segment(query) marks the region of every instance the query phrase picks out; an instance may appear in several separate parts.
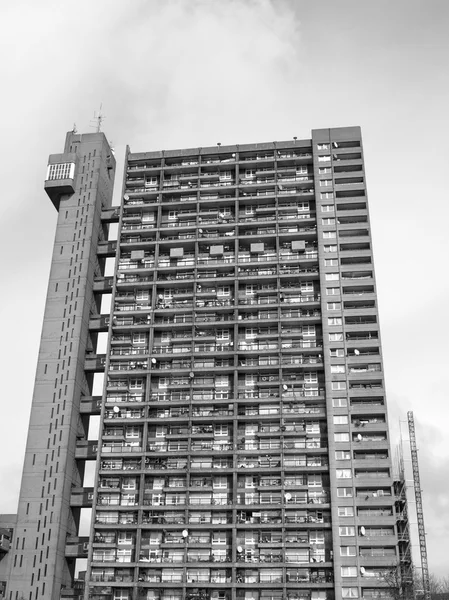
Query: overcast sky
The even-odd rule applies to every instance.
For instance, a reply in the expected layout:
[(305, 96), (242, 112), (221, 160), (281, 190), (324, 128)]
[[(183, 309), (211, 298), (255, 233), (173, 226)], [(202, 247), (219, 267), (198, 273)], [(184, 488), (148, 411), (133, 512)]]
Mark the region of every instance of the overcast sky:
[(0, 234), (3, 292), (0, 296), (3, 340), (1, 360), (2, 378), (0, 478), (0, 513), (15, 512), (16, 507), (57, 213), (43, 190), (48, 154), (62, 152), (66, 132), (76, 123), (79, 133), (92, 132), (91, 119), (102, 102), (105, 118), (103, 130), (115, 146), (119, 162), (116, 188), (120, 190), (124, 149), (127, 143), (134, 152), (186, 147), (308, 138), (312, 128), (360, 125), (363, 133), (391, 427), (393, 444), (398, 440), (399, 419), (405, 419), (407, 410), (414, 410), (417, 429), (430, 569), (438, 575), (449, 575), (446, 544), (449, 537), (448, 350), (447, 285), (448, 194), (444, 179), (448, 169), (449, 45), (449, 2), (445, 0), (172, 0), (14, 1), (0, 8), (0, 40), (2, 99)]

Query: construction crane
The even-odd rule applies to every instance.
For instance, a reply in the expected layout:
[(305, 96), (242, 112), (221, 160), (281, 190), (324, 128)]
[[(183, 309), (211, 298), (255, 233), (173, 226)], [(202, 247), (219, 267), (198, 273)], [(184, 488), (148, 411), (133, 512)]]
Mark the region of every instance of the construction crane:
[(427, 556), (426, 535), (425, 531), (423, 509), (418, 460), (418, 454), (417, 450), (414, 417), (412, 411), (408, 411), (407, 414), (409, 434), (413, 478), (416, 506), (417, 519), (420, 553), (422, 573), (424, 597), (427, 600), (431, 600), (429, 572)]

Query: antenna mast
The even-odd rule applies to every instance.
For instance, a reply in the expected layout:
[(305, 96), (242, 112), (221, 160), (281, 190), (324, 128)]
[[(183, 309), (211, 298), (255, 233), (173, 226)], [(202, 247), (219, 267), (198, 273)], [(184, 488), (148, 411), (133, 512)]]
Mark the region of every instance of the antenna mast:
[(101, 102), (100, 107), (98, 113), (94, 112), (94, 118), (91, 122), (91, 123), (95, 123), (90, 126), (96, 128), (96, 132), (98, 133), (101, 131), (101, 127), (102, 123), (105, 119), (105, 117), (102, 113), (102, 104)]
[(422, 499), (419, 470), (418, 457), (416, 442), (415, 428), (413, 411), (407, 412), (409, 434), (413, 477), (416, 505), (418, 531), (423, 582), (424, 598), (427, 600), (431, 600), (430, 587), (430, 582), (427, 555), (426, 536), (424, 524), (424, 520)]

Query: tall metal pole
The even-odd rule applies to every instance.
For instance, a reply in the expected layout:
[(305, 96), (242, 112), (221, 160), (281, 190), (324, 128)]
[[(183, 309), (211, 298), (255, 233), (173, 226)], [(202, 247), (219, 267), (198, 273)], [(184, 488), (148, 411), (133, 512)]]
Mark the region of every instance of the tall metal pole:
[(416, 442), (415, 428), (413, 412), (407, 412), (412, 466), (414, 487), (416, 504), (417, 520), (419, 540), (421, 563), (423, 582), (423, 587), (425, 600), (430, 600), (431, 596), (430, 591), (430, 582), (427, 555), (426, 537), (424, 521), (422, 498), (419, 471), (418, 456)]

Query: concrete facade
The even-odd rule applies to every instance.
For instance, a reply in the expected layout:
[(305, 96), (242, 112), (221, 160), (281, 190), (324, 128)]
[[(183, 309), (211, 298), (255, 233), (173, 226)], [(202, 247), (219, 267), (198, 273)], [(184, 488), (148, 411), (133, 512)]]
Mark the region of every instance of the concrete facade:
[(89, 332), (89, 319), (96, 302), (93, 291), (94, 278), (102, 273), (104, 259), (98, 258), (98, 244), (106, 236), (101, 217), (102, 209), (111, 205), (115, 163), (105, 136), (101, 133), (80, 135), (68, 133), (63, 154), (50, 158), (49, 164), (76, 164), (72, 180), (63, 179), (59, 188), (57, 178), (46, 180), (46, 190), (59, 211), (37, 368), (20, 494), (12, 567), (6, 596), (17, 599), (59, 598), (61, 586), (71, 587), (74, 570), (74, 559), (66, 556), (66, 542), (78, 533), (79, 509), (70, 505), (72, 487), (83, 485), (84, 463), (75, 459), (77, 440), (87, 435), (86, 424), (80, 416), (81, 397), (91, 395), (92, 376), (84, 371), (85, 354), (95, 345), (95, 336)]
[[(84, 598), (94, 600), (323, 600), (388, 597), (382, 574), (398, 564), (398, 543), (372, 250), (360, 128), (316, 129), (308, 140), (126, 154), (121, 207), (110, 209), (114, 164), (103, 134), (68, 135), (64, 154), (51, 157), (46, 189), (59, 214), (19, 508), (14, 566), (7, 589), (8, 600), (80, 597), (73, 581), (76, 559), (87, 559)], [(90, 536), (79, 537), (80, 508), (93, 508)], [(95, 486), (85, 486), (84, 461), (96, 460)], [(93, 373), (105, 373), (102, 397), (92, 397)], [(100, 416), (99, 440), (87, 440), (89, 418)], [(108, 332), (107, 354), (97, 354), (97, 333)], [(114, 277), (104, 277), (104, 258), (116, 257)], [(107, 222), (119, 221), (118, 240), (107, 240)], [(111, 294), (111, 314), (100, 315), (100, 297)]]

